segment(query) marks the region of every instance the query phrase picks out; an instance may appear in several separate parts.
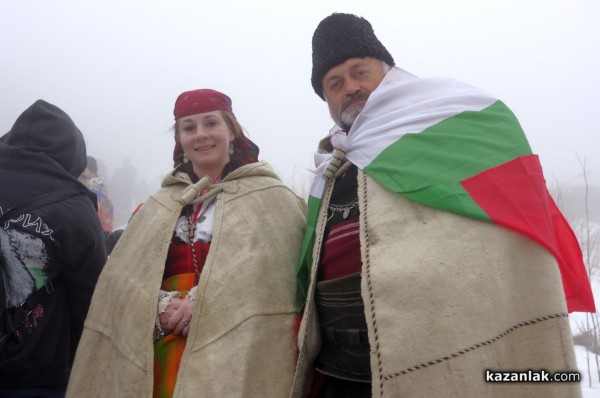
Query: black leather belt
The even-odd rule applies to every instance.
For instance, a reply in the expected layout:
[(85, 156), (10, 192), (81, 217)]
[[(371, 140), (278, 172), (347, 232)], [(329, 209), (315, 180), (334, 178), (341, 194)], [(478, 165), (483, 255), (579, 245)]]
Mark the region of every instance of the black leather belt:
[(321, 333), (321, 349), (317, 358), (317, 368), (320, 372), (343, 379), (365, 382), (370, 382), (371, 378), (370, 363), (370, 350), (364, 306), (360, 290), (360, 274), (356, 273), (345, 277), (317, 283), (315, 295), (315, 301), (318, 314)]
[(331, 327), (321, 327), (322, 334), (322, 338), (333, 344), (348, 345), (357, 346), (364, 345), (368, 345), (368, 331), (365, 329), (348, 329), (342, 330)]

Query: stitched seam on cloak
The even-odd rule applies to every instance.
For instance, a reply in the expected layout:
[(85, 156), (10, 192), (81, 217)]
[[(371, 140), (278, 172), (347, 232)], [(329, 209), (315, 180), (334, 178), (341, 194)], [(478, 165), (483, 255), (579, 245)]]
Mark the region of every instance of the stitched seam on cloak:
[(448, 361), (466, 354), (479, 348), (487, 346), (505, 337), (514, 331), (518, 329), (545, 321), (559, 318), (568, 317), (568, 313), (556, 313), (558, 314), (549, 315), (516, 324), (498, 335), (488, 340), (473, 345), (467, 348), (437, 359), (422, 363), (417, 365), (384, 377), (386, 381), (394, 378), (444, 362)]
[(379, 341), (373, 290), (370, 270), (369, 247), (368, 227), (366, 213), (367, 208), (366, 179), (366, 174), (362, 173), (363, 184), (362, 185), (363, 207), (360, 212), (360, 216), (364, 226), (363, 231), (364, 229), (365, 246), (364, 250), (365, 258), (365, 271), (367, 279), (367, 284), (369, 296), (370, 306), (373, 322), (373, 327), (375, 343), (375, 349), (378, 365), (380, 396), (383, 397), (384, 385), (384, 379), (383, 374), (381, 353)]

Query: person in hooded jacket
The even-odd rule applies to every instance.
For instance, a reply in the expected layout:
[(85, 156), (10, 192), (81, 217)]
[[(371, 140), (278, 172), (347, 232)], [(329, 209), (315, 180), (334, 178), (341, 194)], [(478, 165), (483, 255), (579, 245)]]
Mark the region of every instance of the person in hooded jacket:
[(304, 228), (305, 203), (286, 187), (268, 164), (257, 160), (259, 150), (244, 134), (233, 113), (231, 99), (223, 93), (208, 89), (183, 92), (175, 102), (175, 169), (164, 177), (161, 190), (149, 198), (132, 218), (111, 255), (97, 286), (76, 357), (67, 393), (71, 397), (283, 397), (289, 395), (297, 356), (295, 311), (298, 307), (295, 274)]
[(0, 224), (0, 234), (5, 303), (0, 303), (13, 310), (39, 288), (49, 287), (8, 337), (0, 351), (0, 397), (64, 397), (70, 371), (96, 281), (106, 260), (106, 249), (103, 232), (95, 208), (95, 197), (77, 180), (87, 163), (85, 142), (82, 134), (68, 115), (56, 106), (39, 99), (20, 115), (11, 130), (0, 139), (0, 214), (4, 214), (12, 208), (43, 194), (70, 188), (76, 188), (73, 196), (41, 207), (10, 216)]

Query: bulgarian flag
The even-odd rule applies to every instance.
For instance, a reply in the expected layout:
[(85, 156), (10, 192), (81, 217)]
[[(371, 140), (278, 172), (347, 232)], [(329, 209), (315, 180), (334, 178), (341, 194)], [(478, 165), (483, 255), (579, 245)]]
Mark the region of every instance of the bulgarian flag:
[[(384, 187), (404, 197), (435, 208), (499, 225), (517, 232), (537, 242), (553, 254), (559, 266), (569, 311), (595, 312), (594, 300), (579, 244), (571, 228), (546, 189), (544, 176), (537, 156), (532, 151), (517, 119), (504, 103), (475, 88), (455, 80), (438, 78), (418, 78), (398, 68), (393, 68), (370, 96), (364, 108), (347, 134), (333, 128), (329, 136), (334, 147), (343, 150), (350, 161)], [(332, 155), (317, 155), (318, 166), (308, 202), (307, 227), (298, 274), (299, 287), (306, 297), (312, 259), (316, 222), (325, 182), (321, 175)]]

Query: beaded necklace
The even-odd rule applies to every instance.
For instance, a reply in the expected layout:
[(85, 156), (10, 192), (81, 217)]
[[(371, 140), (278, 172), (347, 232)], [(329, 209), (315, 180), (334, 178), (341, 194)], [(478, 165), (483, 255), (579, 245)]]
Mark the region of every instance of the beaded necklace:
[[(200, 271), (196, 252), (194, 243), (194, 239), (197, 223), (203, 222), (206, 218), (205, 214), (208, 210), (216, 201), (216, 196), (214, 196), (209, 199), (197, 207), (196, 210), (185, 215), (188, 233), (188, 236), (191, 247), (193, 267), (195, 275), (195, 285), (197, 285), (200, 277)], [(211, 180), (211, 184), (220, 180), (222, 174), (220, 174), (213, 180)], [(201, 191), (200, 195), (204, 194), (207, 191)]]
[(214, 204), (216, 197), (212, 197), (207, 201), (197, 207), (196, 211), (191, 214), (186, 214), (186, 220), (188, 232), (189, 241), (191, 246), (193, 267), (195, 274), (196, 285), (198, 283), (200, 275), (199, 267), (194, 242), (194, 237), (197, 224), (203, 222), (206, 218), (205, 214), (212, 205)]

